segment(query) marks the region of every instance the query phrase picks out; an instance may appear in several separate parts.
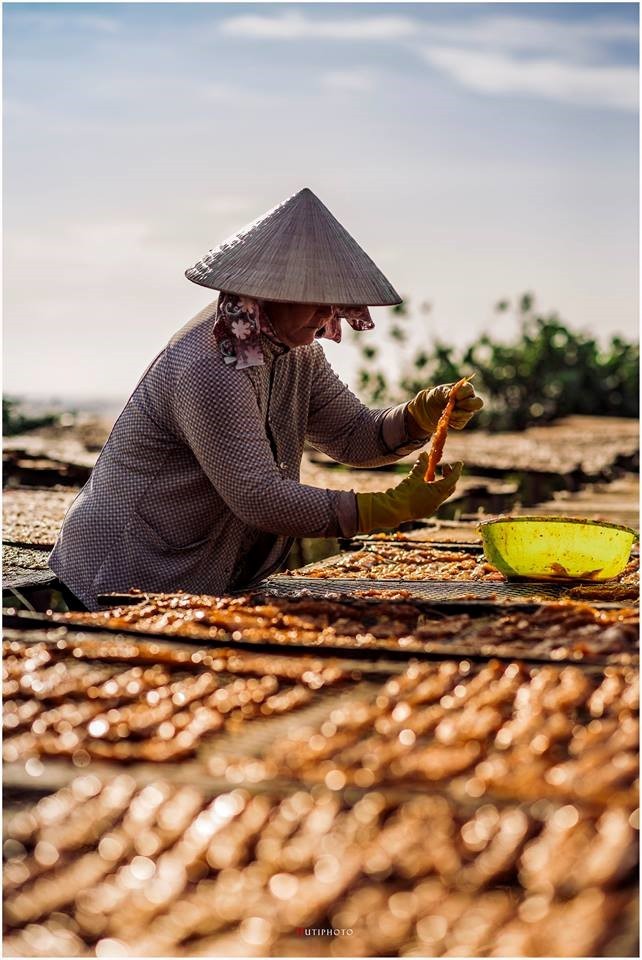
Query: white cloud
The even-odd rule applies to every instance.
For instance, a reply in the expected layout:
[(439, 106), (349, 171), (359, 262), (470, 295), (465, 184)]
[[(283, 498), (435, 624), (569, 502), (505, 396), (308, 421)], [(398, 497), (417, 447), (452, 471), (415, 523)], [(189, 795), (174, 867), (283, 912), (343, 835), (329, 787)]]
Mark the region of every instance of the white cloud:
[(278, 16), (252, 15), (232, 17), (223, 21), (221, 25), (222, 32), (228, 35), (262, 39), (313, 39), (324, 38), (350, 40), (392, 40), (411, 37), (416, 31), (416, 22), (410, 18), (398, 17), (364, 17), (356, 19), (330, 19), (312, 18), (299, 13), (289, 12)]
[(115, 19), (93, 15), (84, 15), (73, 19), (76, 23), (89, 29), (92, 29), (98, 32), (110, 34), (118, 33), (121, 28), (120, 23)]
[(120, 23), (114, 18), (92, 14), (78, 14), (74, 11), (62, 13), (58, 10), (50, 13), (45, 11), (35, 12), (21, 12), (20, 21), (23, 25), (27, 24), (38, 30), (49, 32), (53, 30), (81, 28), (105, 34), (114, 34), (120, 32)]
[(375, 77), (372, 71), (361, 69), (353, 69), (351, 70), (331, 71), (322, 75), (321, 81), (324, 86), (333, 89), (351, 92), (367, 92), (373, 89), (375, 85)]
[(562, 55), (571, 59), (594, 62), (595, 57), (605, 52), (611, 43), (637, 43), (637, 28), (635, 24), (609, 19), (597, 19), (586, 22), (572, 22), (554, 21), (543, 18), (502, 16), (493, 15), (484, 19), (461, 20), (457, 22), (428, 24), (422, 32), (422, 39), (435, 46), (471, 47), (499, 52), (508, 52), (521, 55), (540, 53), (547, 56)]
[(540, 17), (519, 17), (504, 15), (465, 17), (459, 14), (451, 20), (434, 22), (413, 17), (391, 16), (365, 16), (352, 19), (313, 17), (298, 11), (272, 15), (242, 15), (223, 19), (220, 28), (224, 34), (248, 38), (281, 40), (318, 39), (402, 41), (417, 40), (440, 46), (471, 46), (499, 51), (561, 53), (577, 58), (589, 58), (612, 43), (637, 43), (637, 24), (611, 18), (596, 18), (586, 22), (552, 20)]
[(633, 111), (637, 110), (638, 77), (636, 67), (600, 66), (590, 67), (549, 59), (520, 59), (498, 54), (475, 52), (465, 48), (449, 47), (427, 47), (423, 52), (425, 59), (434, 67), (442, 71), (467, 88), (486, 94), (522, 95), (540, 97), (565, 103), (590, 106), (598, 106)]
[[(252, 15), (232, 17), (223, 21), (221, 28), (224, 33), (245, 38), (281, 40), (322, 39), (382, 41), (402, 46), (460, 84), (479, 93), (537, 97), (564, 103), (630, 111), (637, 110), (637, 69), (631, 64), (614, 63), (613, 44), (635, 46), (637, 42), (637, 24), (608, 17), (596, 18), (586, 22), (552, 20), (544, 17), (521, 17), (498, 15), (466, 17), (460, 15), (449, 21), (434, 22), (411, 17), (380, 16), (351, 19), (312, 17), (302, 12), (287, 12), (277, 15)], [(367, 91), (374, 87), (374, 74), (364, 69), (330, 71), (321, 77), (323, 86), (346, 91)]]

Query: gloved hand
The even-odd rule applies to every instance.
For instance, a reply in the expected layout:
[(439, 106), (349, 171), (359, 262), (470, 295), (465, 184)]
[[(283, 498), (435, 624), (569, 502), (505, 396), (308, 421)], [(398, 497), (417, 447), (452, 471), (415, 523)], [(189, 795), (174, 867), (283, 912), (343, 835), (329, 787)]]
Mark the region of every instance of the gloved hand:
[(457, 462), (450, 466), (446, 464), (441, 465), (443, 475), (441, 479), (428, 483), (423, 479), (428, 459), (428, 453), (422, 453), (408, 476), (398, 485), (380, 493), (357, 493), (359, 524), (358, 533), (366, 533), (380, 529), (392, 529), (409, 520), (425, 518), (435, 513), (438, 508), (453, 492), (462, 472), (463, 462)]
[[(434, 432), (440, 417), (447, 403), (450, 390), (454, 383), (437, 386), (429, 390), (422, 390), (407, 405), (406, 410), (408, 415), (415, 424), (419, 436), (425, 436)], [(450, 421), (450, 425), (457, 430), (463, 429), (475, 413), (483, 407), (483, 402), (481, 398), (475, 395), (474, 386), (469, 382), (462, 386), (458, 392), (454, 409)]]

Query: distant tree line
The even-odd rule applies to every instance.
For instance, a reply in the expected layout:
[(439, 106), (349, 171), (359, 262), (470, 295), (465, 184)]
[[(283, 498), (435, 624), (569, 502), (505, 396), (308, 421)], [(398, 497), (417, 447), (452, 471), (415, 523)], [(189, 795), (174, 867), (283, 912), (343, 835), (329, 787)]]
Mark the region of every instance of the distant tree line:
[[(408, 347), (408, 328), (409, 314), (407, 302), (392, 308), (388, 335), (393, 343), (385, 346), (385, 366), (381, 348), (365, 345), (356, 337), (361, 361), (358, 376), (358, 392), (364, 401), (373, 405), (383, 405), (408, 399), (424, 386), (455, 381), (464, 375), (475, 372), (474, 387), (485, 398), (485, 409), (471, 423), (471, 427), (498, 430), (518, 430), (571, 414), (635, 417), (639, 415), (639, 345), (614, 335), (603, 347), (593, 336), (570, 330), (554, 311), (544, 316), (536, 308), (533, 294), (525, 293), (514, 306), (509, 300), (500, 300), (495, 309), (500, 316), (514, 310), (517, 316), (518, 334), (506, 343), (484, 332), (466, 348), (458, 349), (435, 337), (432, 348), (411, 353)], [(393, 383), (389, 375), (391, 346), (396, 350), (401, 374)]]
[(59, 418), (54, 414), (47, 414), (35, 417), (24, 415), (20, 410), (20, 404), (18, 400), (3, 395), (2, 406), (3, 436), (14, 436), (32, 430), (57, 423)]
[[(497, 430), (520, 430), (532, 425), (546, 423), (570, 414), (634, 417), (639, 416), (639, 345), (614, 335), (604, 346), (588, 334), (570, 330), (555, 312), (544, 315), (537, 310), (533, 294), (525, 293), (514, 305), (508, 300), (501, 300), (495, 307), (498, 316), (516, 313), (518, 332), (512, 340), (501, 341), (486, 333), (461, 350), (435, 337), (430, 349), (412, 350), (409, 345), (409, 310), (407, 301), (391, 309), (387, 343), (382, 347), (372, 346), (357, 333), (353, 338), (360, 355), (357, 390), (364, 401), (375, 407), (407, 400), (425, 386), (455, 381), (464, 375), (475, 372), (474, 386), (485, 399), (484, 411), (471, 422), (470, 427)], [(10, 436), (58, 422), (58, 415), (26, 416), (21, 412), (19, 401), (3, 396), (3, 435)], [(400, 374), (391, 379), (391, 358), (396, 360)], [(430, 305), (424, 304), (419, 308), (424, 315), (430, 311)]]

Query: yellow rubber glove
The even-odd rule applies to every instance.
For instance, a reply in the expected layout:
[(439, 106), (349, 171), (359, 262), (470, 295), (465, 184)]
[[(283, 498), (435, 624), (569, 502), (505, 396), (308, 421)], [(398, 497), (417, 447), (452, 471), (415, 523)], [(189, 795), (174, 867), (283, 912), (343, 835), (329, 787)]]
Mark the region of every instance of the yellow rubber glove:
[[(450, 390), (454, 384), (450, 383), (437, 386), (429, 390), (422, 390), (407, 405), (406, 410), (408, 415), (414, 422), (420, 435), (428, 435), (434, 432), (440, 417), (448, 401)], [(475, 413), (483, 407), (483, 400), (476, 395), (473, 386), (470, 382), (463, 385), (458, 392), (454, 409), (450, 421), (450, 426), (457, 430), (463, 429)]]
[(463, 463), (458, 461), (451, 466), (445, 464), (441, 465), (443, 477), (427, 484), (423, 479), (428, 459), (428, 453), (422, 453), (408, 476), (398, 485), (380, 493), (356, 493), (359, 518), (358, 533), (368, 533), (374, 530), (394, 528), (406, 521), (428, 517), (435, 513), (441, 504), (453, 493), (462, 471)]

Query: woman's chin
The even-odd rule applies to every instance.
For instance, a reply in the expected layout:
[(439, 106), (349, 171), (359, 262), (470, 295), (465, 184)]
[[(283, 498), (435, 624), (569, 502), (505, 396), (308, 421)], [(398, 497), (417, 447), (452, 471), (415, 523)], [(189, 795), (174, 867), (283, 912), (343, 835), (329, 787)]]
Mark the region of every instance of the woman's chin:
[(313, 343), (315, 339), (315, 332), (307, 332), (307, 331), (299, 336), (290, 338), (290, 346), (295, 347), (309, 345)]

